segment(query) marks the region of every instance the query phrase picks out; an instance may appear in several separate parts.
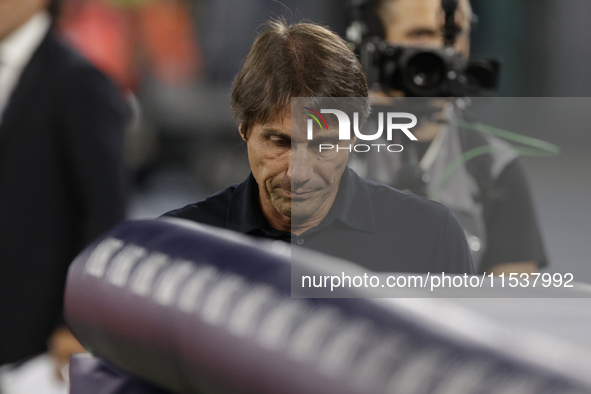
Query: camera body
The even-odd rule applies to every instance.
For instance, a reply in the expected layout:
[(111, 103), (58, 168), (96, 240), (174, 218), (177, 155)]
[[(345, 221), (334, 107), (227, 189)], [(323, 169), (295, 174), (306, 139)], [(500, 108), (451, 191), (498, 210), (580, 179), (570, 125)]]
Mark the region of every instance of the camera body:
[(374, 37), (361, 43), (358, 47), (358, 54), (367, 76), (369, 86), (379, 85), (382, 90), (395, 90), (402, 91), (408, 97), (460, 97), (476, 95), (482, 90), (495, 90), (498, 86), (500, 67), (500, 62), (496, 60), (473, 58), (468, 59), (457, 53), (451, 47), (433, 48), (389, 45), (382, 40)]
[(445, 13), (445, 20), (442, 29), (445, 45), (441, 48), (389, 45), (383, 40), (384, 32), (379, 19), (374, 12), (375, 4), (370, 0), (351, 0), (349, 4), (351, 23), (347, 31), (347, 39), (356, 52), (365, 71), (370, 87), (378, 87), (383, 91), (395, 90), (402, 91), (406, 97), (460, 97), (473, 96), (484, 90), (494, 90), (498, 88), (500, 65), (498, 60), (472, 57), (466, 58), (454, 50), (454, 43), (460, 30), (456, 24), (454, 15), (457, 8), (457, 0), (442, 0), (442, 9)]

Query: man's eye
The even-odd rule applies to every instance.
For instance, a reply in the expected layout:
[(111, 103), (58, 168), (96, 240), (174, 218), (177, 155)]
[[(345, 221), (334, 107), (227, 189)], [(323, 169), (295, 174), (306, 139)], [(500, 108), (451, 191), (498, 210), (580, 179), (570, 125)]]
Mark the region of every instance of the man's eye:
[(410, 33), (409, 36), (414, 39), (428, 39), (436, 37), (439, 35), (437, 32), (429, 30), (418, 30)]
[(270, 142), (277, 146), (281, 147), (290, 146), (291, 144), (291, 140), (283, 138), (274, 137), (270, 137)]
[(320, 145), (321, 144), (326, 144), (335, 145), (339, 144), (340, 140), (336, 139), (328, 139), (324, 140), (316, 141), (309, 143), (310, 147), (316, 147)]

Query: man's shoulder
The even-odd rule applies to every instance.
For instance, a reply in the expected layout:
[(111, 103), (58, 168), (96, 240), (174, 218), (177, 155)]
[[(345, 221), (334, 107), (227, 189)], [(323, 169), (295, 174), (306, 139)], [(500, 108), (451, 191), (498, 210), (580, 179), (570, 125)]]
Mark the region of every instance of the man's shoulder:
[[(439, 203), (417, 195), (399, 190), (383, 184), (358, 178), (355, 184), (356, 188), (366, 188), (371, 210), (363, 210), (373, 216), (373, 229), (364, 237), (375, 245), (375, 251), (387, 251), (383, 261), (390, 262), (392, 252), (401, 263), (395, 268), (407, 272), (447, 272), (460, 273), (473, 271), (470, 255), (463, 230), (452, 212), (445, 206)], [(375, 263), (378, 268), (380, 259), (376, 259)], [(386, 269), (386, 265), (378, 269)]]
[(52, 73), (54, 79), (59, 85), (66, 89), (71, 88), (79, 88), (83, 89), (89, 85), (94, 88), (96, 85), (103, 86), (111, 90), (116, 90), (115, 85), (106, 74), (101, 71), (86, 58), (57, 35), (54, 31), (50, 30), (40, 45), (32, 60), (44, 63), (47, 72)]
[(61, 63), (66, 67), (72, 69), (78, 69), (95, 68), (86, 58), (68, 44), (53, 31), (51, 29), (42, 42), (38, 50), (44, 55), (51, 53), (53, 60)]
[(241, 184), (236, 184), (214, 194), (196, 203), (188, 205), (168, 212), (161, 216), (174, 217), (189, 220), (218, 227), (226, 227), (227, 216), (234, 196)]
[(372, 181), (363, 179), (367, 186), (372, 200), (373, 209), (376, 216), (385, 215), (389, 213), (395, 214), (399, 217), (409, 215), (416, 218), (421, 217), (434, 217), (447, 218), (450, 209), (440, 203), (408, 192), (402, 191), (393, 187)]

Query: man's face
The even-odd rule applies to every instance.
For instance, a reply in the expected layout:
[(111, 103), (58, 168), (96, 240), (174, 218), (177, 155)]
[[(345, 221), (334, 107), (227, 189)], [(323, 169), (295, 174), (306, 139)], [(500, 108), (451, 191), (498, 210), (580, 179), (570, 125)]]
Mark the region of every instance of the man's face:
[(50, 0), (0, 0), (0, 41), (5, 38), (29, 20), (34, 15), (48, 6)]
[[(307, 223), (320, 221), (325, 217), (333, 203), (337, 193), (341, 177), (346, 167), (348, 159), (348, 152), (335, 150), (319, 152), (319, 143), (331, 144), (335, 146), (339, 144), (337, 127), (331, 127), (332, 131), (317, 132), (312, 141), (308, 141), (304, 126), (306, 122), (293, 122), (299, 126), (292, 128), (291, 111), (288, 111), (285, 117), (262, 124), (256, 124), (249, 129), (247, 142), (250, 167), (259, 187), (259, 194), (262, 208), (269, 220), (269, 214), (297, 226), (303, 226)], [(272, 225), (274, 220), (270, 219)]]
[[(385, 27), (385, 39), (389, 44), (400, 45), (436, 47), (443, 47), (443, 37), (441, 31), (444, 18), (440, 0), (386, 0), (380, 8), (379, 13)], [(456, 14), (456, 22), (463, 30), (458, 36), (455, 47), (456, 51), (466, 56), (469, 56), (470, 46), (469, 34), (470, 28), (471, 10), (467, 0), (460, 0), (458, 10)]]

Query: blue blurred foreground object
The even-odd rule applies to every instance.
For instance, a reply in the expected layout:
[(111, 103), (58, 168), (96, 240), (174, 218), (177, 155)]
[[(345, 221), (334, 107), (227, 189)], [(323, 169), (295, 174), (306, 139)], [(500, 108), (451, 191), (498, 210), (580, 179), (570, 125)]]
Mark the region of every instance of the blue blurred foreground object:
[[(291, 256), (289, 245), (250, 238), (236, 233), (175, 219), (125, 222), (99, 238), (76, 258), (69, 271), (65, 301), (66, 319), (75, 335), (94, 356), (87, 369), (77, 367), (79, 360), (74, 361), (71, 372), (72, 394), (120, 394), (114, 381), (145, 388), (151, 394), (156, 389), (145, 385), (144, 380), (171, 393), (455, 393), (591, 393), (591, 379), (588, 373), (589, 353), (548, 339), (507, 332), (488, 325), (479, 325), (480, 321), (464, 311), (449, 306), (445, 308), (446, 319), (431, 311), (434, 300), (383, 300), (356, 298), (291, 299), (292, 266), (309, 275), (327, 272), (321, 267), (328, 257), (313, 252)], [(350, 297), (362, 296), (362, 290), (351, 289)], [(85, 380), (86, 374), (94, 374), (96, 379)], [(117, 370), (115, 374), (100, 371)]]

